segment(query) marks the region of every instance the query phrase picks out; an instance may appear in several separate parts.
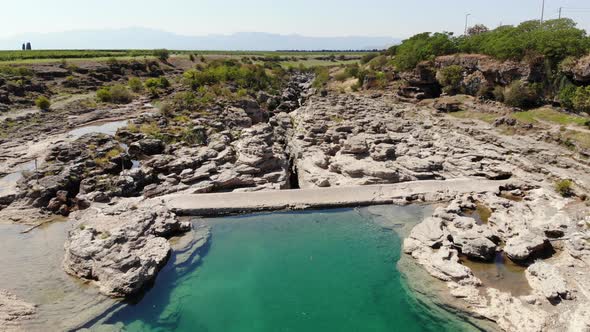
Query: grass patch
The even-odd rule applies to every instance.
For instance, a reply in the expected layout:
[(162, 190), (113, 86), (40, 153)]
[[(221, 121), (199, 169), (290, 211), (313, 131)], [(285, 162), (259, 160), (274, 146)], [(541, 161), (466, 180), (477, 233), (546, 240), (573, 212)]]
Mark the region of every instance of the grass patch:
[(562, 132), (562, 137), (566, 139), (567, 141), (572, 142), (579, 148), (584, 149), (590, 149), (590, 133), (584, 132), (575, 131), (569, 130), (565, 130), (567, 131)]
[(488, 123), (492, 123), (496, 120), (498, 116), (495, 114), (486, 113), (470, 111), (467, 111), (463, 110), (465, 111), (460, 111), (449, 113), (452, 116), (456, 118), (463, 119), (471, 119), (480, 120)]
[(549, 108), (540, 108), (532, 110), (523, 112), (517, 112), (511, 115), (513, 118), (521, 122), (526, 123), (535, 123), (541, 121), (548, 122), (560, 125), (575, 125), (584, 126), (589, 119), (586, 117), (560, 112)]

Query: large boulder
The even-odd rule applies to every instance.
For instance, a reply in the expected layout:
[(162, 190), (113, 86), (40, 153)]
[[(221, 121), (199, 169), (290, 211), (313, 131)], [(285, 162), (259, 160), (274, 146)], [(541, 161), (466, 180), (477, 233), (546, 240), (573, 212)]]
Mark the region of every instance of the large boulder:
[(480, 260), (491, 261), (495, 256), (497, 246), (494, 242), (487, 238), (473, 232), (467, 232), (453, 238), (453, 241), (456, 246), (461, 249), (461, 253), (468, 257)]
[(359, 135), (355, 136), (352, 136), (344, 142), (341, 152), (344, 154), (348, 154), (359, 155), (368, 153), (369, 149), (367, 144), (366, 139), (363, 135)]
[(74, 276), (85, 279), (95, 280), (103, 294), (115, 297), (124, 297), (137, 293), (154, 280), (157, 273), (166, 261), (170, 252), (170, 245), (166, 238), (178, 233), (187, 232), (190, 228), (190, 222), (180, 222), (172, 212), (162, 205), (138, 208), (135, 201), (131, 203), (122, 203), (118, 206), (108, 207), (102, 210), (95, 208), (76, 213), (74, 217), (74, 226), (68, 233), (63, 264), (65, 271)]
[(427, 246), (433, 248), (439, 247), (442, 243), (444, 239), (445, 233), (443, 230), (443, 224), (441, 219), (432, 217), (429, 217), (424, 220), (413, 228), (408, 238), (404, 242), (404, 252), (410, 254), (420, 246)]
[(164, 142), (158, 139), (143, 139), (133, 143), (129, 147), (129, 151), (128, 151), (131, 156), (136, 156), (145, 155), (149, 156), (163, 153), (165, 149), (165, 145)]
[(510, 259), (514, 261), (524, 261), (537, 255), (550, 247), (549, 241), (544, 237), (528, 232), (522, 234), (507, 240), (504, 249), (505, 252)]
[(569, 300), (573, 298), (564, 278), (559, 273), (558, 269), (554, 266), (544, 262), (536, 262), (527, 268), (526, 273), (526, 277), (531, 287), (539, 292), (550, 301), (559, 301), (563, 299)]

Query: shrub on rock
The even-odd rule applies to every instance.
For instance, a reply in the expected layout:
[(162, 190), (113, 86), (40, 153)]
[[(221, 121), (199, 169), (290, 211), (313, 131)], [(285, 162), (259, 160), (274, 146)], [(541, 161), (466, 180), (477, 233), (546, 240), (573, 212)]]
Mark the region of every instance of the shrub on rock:
[(565, 179), (566, 180), (561, 180), (556, 183), (555, 188), (558, 193), (564, 197), (569, 197), (573, 195), (573, 188), (572, 190), (573, 183), (571, 180)]
[(439, 82), (443, 87), (443, 91), (450, 94), (455, 94), (459, 92), (461, 83), (463, 79), (463, 67), (456, 65), (452, 65), (447, 67), (442, 68), (438, 73), (437, 78)]
[(590, 86), (585, 86), (587, 87), (578, 87), (573, 95), (572, 101), (572, 105), (575, 110), (577, 111), (586, 112), (590, 112)]
[(130, 103), (133, 99), (133, 97), (129, 90), (123, 85), (115, 85), (110, 88), (111, 98), (112, 98), (112, 102), (119, 104), (125, 104)]
[(143, 84), (139, 78), (135, 77), (131, 78), (130, 78), (128, 82), (128, 85), (131, 90), (132, 91), (136, 93), (143, 91), (144, 87), (143, 88)]
[(102, 102), (111, 102), (119, 104), (125, 104), (129, 103), (133, 100), (133, 96), (129, 90), (123, 85), (116, 85), (111, 87), (103, 87), (97, 91), (97, 99)]
[(44, 96), (39, 96), (35, 101), (35, 105), (40, 109), (46, 111), (50, 109), (51, 104), (49, 100), (49, 99)]
[(103, 87), (99, 89), (96, 94), (97, 95), (97, 99), (102, 102), (111, 102), (112, 100), (112, 96), (108, 87)]
[(541, 96), (539, 92), (538, 86), (531, 84), (527, 84), (522, 81), (518, 80), (515, 81), (504, 90), (504, 102), (509, 105), (515, 107), (530, 107), (539, 104)]

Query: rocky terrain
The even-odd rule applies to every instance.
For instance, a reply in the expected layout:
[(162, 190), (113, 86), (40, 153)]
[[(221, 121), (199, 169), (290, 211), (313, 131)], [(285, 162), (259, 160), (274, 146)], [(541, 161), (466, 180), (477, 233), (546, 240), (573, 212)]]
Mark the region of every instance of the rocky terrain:
[[(414, 82), (422, 90), (379, 92), (338, 93), (312, 89), (313, 74), (291, 72), (279, 91), (238, 94), (229, 82), (231, 95), (190, 111), (178, 100), (188, 96), (185, 85), (175, 85), (160, 92), (160, 101), (144, 95), (125, 105), (82, 106), (74, 96), (52, 113), (23, 110), (0, 119), (5, 137), (0, 140), (2, 184), (0, 192), (0, 220), (38, 226), (46, 217), (57, 214), (67, 216), (72, 224), (65, 246), (64, 268), (69, 274), (97, 285), (102, 294), (114, 297), (134, 296), (151, 283), (171, 253), (169, 238), (190, 231), (197, 248), (205, 247), (210, 236), (207, 227), (192, 230), (172, 212), (163, 197), (170, 195), (342, 187), (433, 180), (469, 179), (498, 181), (497, 191), (484, 190), (457, 196), (452, 193), (436, 193), (448, 202), (414, 228), (404, 243), (404, 252), (433, 276), (445, 282), (456, 300), (451, 304), (477, 318), (493, 321), (503, 330), (547, 331), (554, 330), (582, 331), (590, 326), (588, 265), (590, 261), (589, 208), (585, 200), (590, 188), (590, 165), (580, 150), (567, 149), (554, 136), (554, 129), (516, 121), (510, 117), (516, 110), (498, 103), (466, 96), (459, 100), (445, 97), (419, 102), (428, 90), (428, 75), (416, 71)], [(524, 268), (531, 294), (516, 296), (504, 290), (490, 287), (469, 268), (469, 262), (492, 264), (499, 256)], [(57, 68), (81, 77), (118, 81), (131, 72), (140, 77), (179, 74), (182, 66), (164, 66), (159, 70), (125, 64), (107, 71)], [(22, 319), (34, 314), (34, 308), (7, 294), (1, 300), (16, 304), (21, 316), (0, 308), (0, 322)], [(474, 80), (484, 72), (487, 59), (437, 59), (441, 66), (450, 62), (473, 67)], [(460, 109), (495, 117), (493, 123), (472, 119), (460, 119), (449, 114)], [(404, 203), (430, 201), (434, 195), (408, 195), (399, 200)], [(573, 181), (565, 196), (555, 191), (555, 183), (569, 178)], [(53, 89), (67, 74), (50, 74), (46, 84)], [(531, 76), (506, 65), (506, 75)], [(90, 92), (96, 86), (91, 79), (88, 87), (78, 85), (79, 92)], [(10, 95), (11, 106), (19, 101)], [(154, 106), (156, 101), (171, 104)], [(35, 80), (44, 78), (42, 70)]]

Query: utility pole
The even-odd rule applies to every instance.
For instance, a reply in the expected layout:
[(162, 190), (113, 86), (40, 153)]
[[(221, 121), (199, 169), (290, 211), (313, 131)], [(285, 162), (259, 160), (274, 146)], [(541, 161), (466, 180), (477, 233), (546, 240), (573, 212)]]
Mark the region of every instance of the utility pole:
[(560, 7), (559, 10), (559, 19), (563, 18), (562, 17), (562, 11), (563, 7)]
[(541, 16), (540, 23), (542, 24), (544, 20), (545, 3), (545, 0), (542, 0), (542, 7)]
[(468, 29), (468, 19), (470, 15), (471, 17), (471, 14), (469, 13), (465, 15), (465, 27), (464, 34), (467, 35)]

